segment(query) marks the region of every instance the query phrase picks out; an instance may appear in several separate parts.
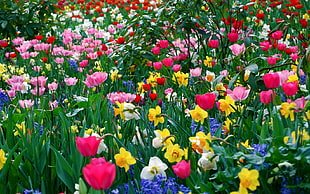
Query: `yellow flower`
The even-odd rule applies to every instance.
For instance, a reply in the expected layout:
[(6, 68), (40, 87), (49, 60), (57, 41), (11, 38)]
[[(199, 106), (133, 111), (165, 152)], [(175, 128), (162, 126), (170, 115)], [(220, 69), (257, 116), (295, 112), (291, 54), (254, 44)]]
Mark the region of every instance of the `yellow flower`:
[(148, 117), (149, 121), (154, 122), (154, 126), (157, 126), (159, 122), (160, 123), (164, 123), (164, 118), (165, 117), (161, 116), (161, 110), (160, 106), (156, 106), (155, 110), (154, 108), (150, 108), (149, 111)]
[(288, 76), (287, 84), (289, 82), (296, 82), (297, 81), (298, 83), (298, 78), (297, 74), (295, 74)]
[(180, 71), (177, 71), (179, 72), (174, 73), (174, 75), (172, 79), (172, 80), (180, 86), (184, 85), (185, 86), (189, 85), (188, 84), (189, 73), (184, 73)]
[(225, 91), (226, 93), (226, 89), (223, 84), (224, 83), (220, 83), (216, 85), (214, 89), (218, 92), (219, 92), (219, 95), (224, 95)]
[(190, 114), (193, 120), (196, 120), (194, 121), (199, 122), (199, 120), (202, 125), (204, 123), (204, 119), (208, 117), (208, 112), (207, 112), (198, 105), (196, 105), (194, 110), (192, 110), (191, 109)]
[(119, 70), (117, 69), (113, 69), (115, 70), (111, 70), (110, 73), (111, 74), (110, 77), (112, 81), (113, 82), (117, 80), (118, 76), (118, 74)]
[(20, 135), (20, 131), (22, 134), (26, 134), (26, 128), (25, 121), (23, 121), (23, 122), (19, 124), (17, 122), (16, 127), (19, 129), (15, 130), (14, 135), (15, 136)]
[(282, 116), (284, 116), (286, 118), (290, 117), (290, 120), (293, 121), (294, 119), (294, 107), (297, 105), (294, 103), (289, 103), (285, 102), (281, 104), (280, 112)]
[(129, 169), (129, 165), (135, 164), (136, 163), (136, 159), (133, 157), (132, 156), (130, 152), (126, 151), (126, 149), (122, 147), (121, 149), (120, 147), (120, 153), (115, 155), (114, 158), (116, 162), (116, 165), (120, 167), (125, 168), (126, 173)]
[(226, 116), (230, 115), (231, 112), (235, 112), (236, 107), (235, 102), (228, 94), (225, 98), (226, 99), (220, 99), (219, 101), (220, 105), (219, 107), (220, 111), (225, 112)]
[(151, 84), (152, 87), (156, 87), (157, 85), (157, 78), (160, 78), (161, 77), (160, 73), (156, 72), (150, 72), (150, 75), (146, 81), (147, 84)]
[(164, 155), (165, 158), (171, 163), (176, 162), (180, 162), (182, 159), (183, 154), (184, 156), (184, 150), (180, 148), (181, 147), (177, 144), (172, 145), (168, 146), (168, 147)]
[(192, 141), (192, 148), (199, 153), (203, 153), (204, 152), (209, 151), (213, 152), (213, 150), (210, 146), (211, 140), (212, 142), (211, 135), (209, 132), (207, 135), (203, 132), (201, 131), (199, 132), (197, 132), (195, 137), (190, 137), (189, 139), (191, 143)]
[(154, 138), (152, 144), (153, 142), (153, 147), (157, 148), (162, 146), (163, 145), (165, 146), (161, 149), (164, 150), (169, 146), (172, 145), (175, 140), (174, 136), (171, 136), (170, 131), (166, 128), (161, 131), (162, 130), (155, 130), (155, 133), (156, 137)]
[(119, 103), (121, 102), (116, 101), (116, 103), (118, 107), (119, 108), (115, 108), (114, 106), (114, 116), (120, 115), (120, 116), (123, 120), (125, 118), (124, 113), (124, 103)]
[(242, 143), (240, 144), (246, 148), (251, 148), (251, 146), (249, 144), (249, 140), (244, 141), (246, 142), (240, 142)]
[[(300, 142), (301, 141), (306, 141), (310, 139), (310, 137), (306, 130), (304, 128), (304, 130), (299, 132), (298, 134)], [(297, 132), (293, 131), (290, 136), (285, 136), (283, 141), (284, 141), (285, 144), (287, 144), (289, 140), (290, 139), (291, 139), (291, 143), (294, 144), (296, 143), (296, 133)]]
[(224, 134), (227, 134), (230, 130), (231, 124), (232, 126), (232, 122), (228, 117), (224, 122), (223, 126), (222, 124), (222, 129), (224, 132)]
[(209, 67), (213, 67), (212, 62), (212, 57), (210, 57), (206, 56), (205, 60), (203, 61), (204, 65)]
[(257, 186), (261, 185), (260, 184), (258, 180), (259, 174), (259, 173), (257, 170), (253, 169), (254, 170), (249, 170), (245, 168), (242, 168), (241, 172), (238, 173), (238, 174), (240, 181), (239, 190), (246, 189), (250, 189), (251, 191), (255, 191)]
[(5, 157), (5, 153), (1, 148), (0, 150), (0, 170), (1, 170), (6, 162), (7, 158)]

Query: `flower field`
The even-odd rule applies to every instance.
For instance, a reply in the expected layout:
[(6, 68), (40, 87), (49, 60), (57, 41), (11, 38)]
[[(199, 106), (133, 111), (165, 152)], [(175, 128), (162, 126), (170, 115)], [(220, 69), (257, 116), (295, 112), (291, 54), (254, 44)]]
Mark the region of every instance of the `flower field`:
[(308, 0), (128, 0), (121, 1), (111, 0), (19, 0), (15, 1), (3, 1), (0, 13), (0, 190), (4, 193), (44, 194), (75, 193), (85, 194), (108, 193), (114, 194), (137, 193), (143, 194), (220, 193), (241, 194), (252, 193), (310, 193), (310, 86), (309, 82), (310, 68), (310, 4)]

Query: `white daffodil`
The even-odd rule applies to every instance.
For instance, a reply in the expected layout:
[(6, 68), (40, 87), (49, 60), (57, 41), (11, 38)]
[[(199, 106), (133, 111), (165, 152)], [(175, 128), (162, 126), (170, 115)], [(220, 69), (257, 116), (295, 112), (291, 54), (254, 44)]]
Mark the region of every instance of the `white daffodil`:
[(149, 161), (149, 165), (143, 168), (140, 175), (141, 179), (147, 179), (152, 180), (156, 175), (160, 174), (165, 177), (166, 177), (166, 175), (165, 171), (168, 167), (167, 165), (160, 160), (160, 158), (156, 157), (151, 157)]
[(136, 110), (136, 106), (130, 103), (126, 103), (125, 101), (124, 106), (124, 113), (123, 111), (125, 119), (126, 120), (136, 119), (136, 120), (140, 119), (140, 115), (139, 114)]
[(215, 156), (213, 152), (204, 152), (206, 153), (202, 153), (202, 155), (200, 159), (198, 161), (198, 166), (202, 167), (204, 171), (205, 170), (209, 170), (214, 169), (212, 170), (217, 170), (217, 166), (216, 162), (219, 160), (219, 156)]

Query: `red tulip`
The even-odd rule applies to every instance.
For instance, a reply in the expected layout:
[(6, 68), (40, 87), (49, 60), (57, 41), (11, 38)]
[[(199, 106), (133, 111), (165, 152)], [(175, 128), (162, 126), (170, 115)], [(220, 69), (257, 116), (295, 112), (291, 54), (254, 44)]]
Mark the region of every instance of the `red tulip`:
[(206, 110), (207, 109), (212, 109), (214, 106), (215, 101), (216, 97), (216, 94), (212, 93), (205, 93), (207, 94), (200, 95), (196, 95), (196, 104), (198, 104), (201, 108)]
[(93, 158), (91, 159), (91, 163), (86, 165), (83, 169), (83, 174), (86, 181), (93, 189), (98, 190), (108, 189), (112, 184), (114, 181), (116, 174), (116, 167), (115, 165), (110, 163), (111, 162), (106, 162), (104, 157), (100, 157), (102, 158)]
[(78, 150), (81, 154), (82, 155), (86, 157), (91, 156), (93, 156), (97, 154), (98, 147), (101, 141), (101, 139), (98, 139), (94, 136), (90, 136), (88, 137), (76, 137), (76, 145)]
[(187, 161), (183, 160), (177, 163), (177, 164), (172, 166), (172, 168), (174, 172), (179, 178), (184, 179), (188, 177), (189, 175), (190, 177), (191, 172), (190, 161), (186, 162)]

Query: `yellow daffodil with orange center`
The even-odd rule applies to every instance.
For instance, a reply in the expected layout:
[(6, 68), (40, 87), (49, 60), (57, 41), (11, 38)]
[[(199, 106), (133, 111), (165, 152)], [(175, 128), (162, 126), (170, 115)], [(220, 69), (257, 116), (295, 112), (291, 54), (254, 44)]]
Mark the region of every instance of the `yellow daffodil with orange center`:
[(218, 101), (220, 104), (219, 109), (221, 110), (219, 111), (225, 112), (226, 116), (230, 115), (232, 113), (230, 112), (235, 112), (236, 107), (235, 102), (228, 94), (225, 98), (226, 99), (221, 99)]
[(0, 150), (0, 170), (1, 170), (6, 162), (7, 158), (5, 157), (5, 153), (1, 148)]
[(209, 82), (213, 82), (215, 78), (215, 73), (207, 70), (206, 73), (206, 75), (205, 80)]
[(161, 110), (160, 106), (156, 106), (155, 110), (154, 108), (150, 108), (149, 111), (148, 117), (149, 121), (154, 122), (154, 126), (157, 126), (159, 122), (160, 123), (164, 123), (164, 118), (165, 117), (161, 116)]
[(168, 146), (166, 151), (164, 155), (165, 158), (171, 163), (175, 162), (179, 162), (181, 161), (183, 156), (185, 153), (183, 149), (182, 150), (178, 144), (176, 144)]
[(115, 155), (114, 158), (116, 162), (116, 165), (122, 168), (125, 168), (126, 173), (129, 169), (129, 166), (134, 164), (136, 163), (136, 159), (133, 157), (132, 156), (130, 152), (126, 151), (126, 149), (122, 147), (121, 149), (120, 147), (120, 153)]
[(298, 78), (297, 74), (295, 74), (288, 76), (287, 84), (289, 82), (298, 82), (299, 79)]
[(260, 184), (258, 180), (259, 176), (259, 172), (255, 169), (252, 170), (248, 170), (247, 168), (242, 168), (241, 172), (238, 173), (238, 176), (240, 180), (239, 190), (242, 190), (242, 188), (246, 189), (250, 189), (251, 191), (255, 191), (257, 186), (261, 185)]
[(230, 130), (232, 123), (232, 122), (228, 117), (224, 122), (223, 126), (222, 124), (222, 129), (225, 135), (226, 134), (230, 131)]
[(290, 117), (290, 120), (293, 121), (294, 121), (294, 107), (297, 105), (294, 103), (289, 103), (285, 102), (281, 104), (280, 112), (282, 116), (284, 116), (286, 118)]
[(213, 67), (212, 62), (212, 57), (210, 57), (206, 56), (205, 59), (206, 60), (203, 60), (204, 65), (210, 67), (210, 68)]
[(192, 110), (191, 109), (190, 114), (193, 120), (197, 121), (195, 122), (200, 122), (202, 124), (204, 123), (204, 119), (208, 117), (208, 112), (201, 108), (200, 107), (199, 105), (196, 105), (194, 110)]
[(200, 131), (201, 132), (197, 132), (195, 137), (190, 137), (189, 139), (192, 144), (192, 147), (196, 152), (201, 153), (208, 151), (214, 152), (213, 151), (213, 150), (210, 146), (211, 140), (212, 142), (211, 135), (212, 134), (208, 133), (207, 136), (204, 132)]
[(184, 73), (180, 71), (179, 71), (175, 73), (174, 74), (174, 75), (172, 79), (174, 82), (180, 86), (184, 85), (185, 86), (189, 85), (188, 84), (189, 73)]

